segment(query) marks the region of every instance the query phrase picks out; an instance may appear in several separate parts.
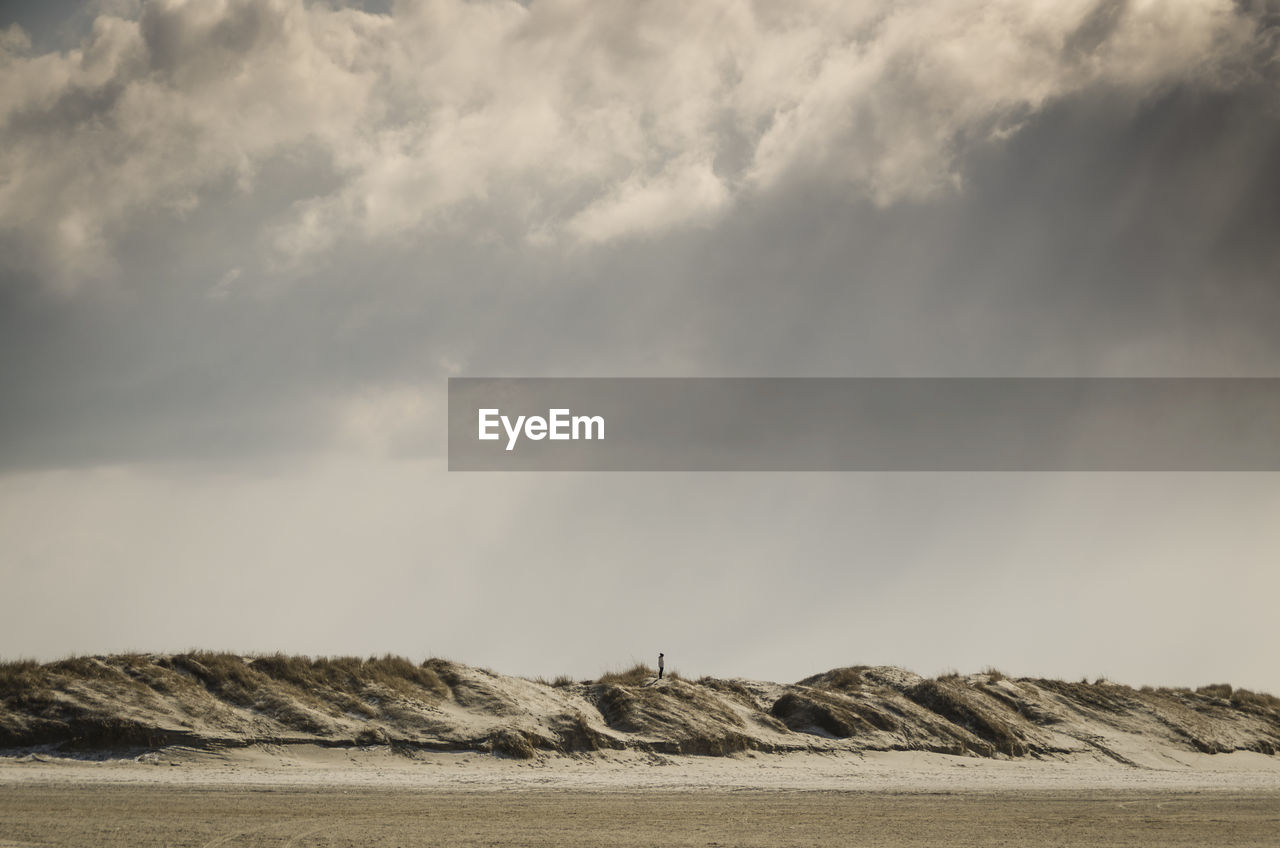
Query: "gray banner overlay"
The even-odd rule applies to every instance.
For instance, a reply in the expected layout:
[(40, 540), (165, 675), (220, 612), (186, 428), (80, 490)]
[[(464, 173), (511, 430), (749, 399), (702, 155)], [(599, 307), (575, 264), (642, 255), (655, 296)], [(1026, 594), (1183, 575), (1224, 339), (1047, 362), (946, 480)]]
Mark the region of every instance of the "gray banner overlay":
[(450, 378), (449, 383), (449, 469), (465, 471), (1280, 471), (1280, 378)]

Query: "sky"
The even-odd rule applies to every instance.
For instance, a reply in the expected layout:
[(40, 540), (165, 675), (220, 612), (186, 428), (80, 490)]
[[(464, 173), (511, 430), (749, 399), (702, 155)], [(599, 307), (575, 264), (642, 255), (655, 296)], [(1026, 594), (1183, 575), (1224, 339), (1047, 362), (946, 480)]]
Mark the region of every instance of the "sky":
[(1274, 473), (471, 474), (446, 471), (446, 389), (449, 376), (1280, 376), (1280, 2), (1070, 0), (582, 2), (99, 1), (0, 5), (0, 580), (0, 657), (190, 650), (439, 656), (512, 674), (588, 677), (663, 653), (680, 672), (791, 681), (840, 665), (897, 664), (927, 675), (954, 669), (1158, 685), (1233, 684), (1280, 693), (1273, 606), (1280, 591), (1280, 481)]

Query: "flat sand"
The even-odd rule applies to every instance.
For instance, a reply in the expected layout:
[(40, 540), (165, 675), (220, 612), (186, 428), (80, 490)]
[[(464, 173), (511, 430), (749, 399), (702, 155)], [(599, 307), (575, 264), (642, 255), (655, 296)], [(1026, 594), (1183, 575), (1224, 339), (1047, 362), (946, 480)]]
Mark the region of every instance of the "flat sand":
[(1280, 759), (1249, 754), (1196, 758), (1180, 767), (1139, 769), (1093, 762), (990, 761), (922, 754), (886, 754), (864, 757), (799, 755), (716, 758), (655, 757), (628, 753), (519, 761), (472, 753), (399, 756), (383, 750), (258, 749), (222, 754), (177, 750), (98, 761), (41, 755), (0, 758), (0, 846), (386, 846), (998, 846), (1275, 846), (1280, 829)]
[(1, 845), (168, 846), (387, 846), (428, 845), (477, 846), (1027, 846), (1274, 846), (1280, 829), (1280, 793), (1077, 791), (923, 793), (762, 790), (682, 792), (670, 790), (584, 792), (575, 790), (473, 791), (350, 788), (121, 786), (94, 784), (8, 786), (0, 794)]

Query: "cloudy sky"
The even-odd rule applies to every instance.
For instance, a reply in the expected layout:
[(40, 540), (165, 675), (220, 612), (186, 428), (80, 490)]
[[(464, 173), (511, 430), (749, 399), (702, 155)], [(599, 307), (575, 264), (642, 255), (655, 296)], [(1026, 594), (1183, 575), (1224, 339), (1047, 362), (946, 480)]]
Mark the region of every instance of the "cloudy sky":
[(31, 2), (0, 5), (0, 567), (4, 585), (0, 654), (9, 657), (184, 649), (442, 656), (515, 674), (588, 676), (663, 652), (681, 672), (791, 680), (838, 665), (894, 663), (929, 675), (946, 669), (1193, 685), (1222, 681), (1280, 692), (1273, 607), (1280, 590), (1280, 481), (1275, 474), (449, 474), (445, 469), (445, 395), (448, 376), (1280, 376), (1280, 5), (1270, 0), (839, 2), (566, 0), (327, 3), (278, 0)]

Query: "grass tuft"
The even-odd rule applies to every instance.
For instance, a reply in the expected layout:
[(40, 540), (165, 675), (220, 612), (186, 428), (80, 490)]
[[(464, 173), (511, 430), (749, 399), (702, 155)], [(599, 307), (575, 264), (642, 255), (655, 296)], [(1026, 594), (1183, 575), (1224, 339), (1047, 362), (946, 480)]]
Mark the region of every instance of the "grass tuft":
[(1261, 693), (1242, 688), (1234, 690), (1230, 698), (1231, 707), (1246, 711), (1264, 714), (1270, 714), (1274, 717), (1280, 717), (1280, 698), (1267, 693)]
[(1221, 683), (1223, 684), (1213, 684), (1200, 687), (1196, 690), (1197, 694), (1205, 695), (1211, 697), (1224, 699), (1228, 699), (1232, 696), (1233, 688), (1230, 684)]
[[(597, 682), (601, 684), (614, 685), (624, 685), (635, 686), (645, 684), (650, 680), (657, 677), (657, 671), (642, 663), (637, 663), (630, 668), (622, 671), (612, 671), (602, 674)], [(664, 673), (664, 678), (674, 678), (677, 676), (672, 672)]]
[(536, 751), (526, 735), (516, 730), (508, 729), (502, 729), (493, 734), (488, 743), (493, 753), (519, 759), (533, 759), (536, 755)]

